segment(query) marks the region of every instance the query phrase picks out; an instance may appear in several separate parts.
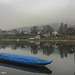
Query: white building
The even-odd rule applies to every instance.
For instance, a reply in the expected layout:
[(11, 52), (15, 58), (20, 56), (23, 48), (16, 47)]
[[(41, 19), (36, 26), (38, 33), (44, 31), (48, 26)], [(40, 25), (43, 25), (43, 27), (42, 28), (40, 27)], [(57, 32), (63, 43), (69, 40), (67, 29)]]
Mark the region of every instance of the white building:
[(43, 33), (43, 36), (46, 37), (50, 37), (50, 32), (48, 33)]
[(28, 34), (28, 32), (27, 31), (23, 31), (23, 34)]
[(37, 34), (36, 39), (40, 39), (40, 35), (38, 35)]
[(51, 33), (53, 34), (51, 35), (55, 36), (59, 35), (59, 33), (55, 31)]

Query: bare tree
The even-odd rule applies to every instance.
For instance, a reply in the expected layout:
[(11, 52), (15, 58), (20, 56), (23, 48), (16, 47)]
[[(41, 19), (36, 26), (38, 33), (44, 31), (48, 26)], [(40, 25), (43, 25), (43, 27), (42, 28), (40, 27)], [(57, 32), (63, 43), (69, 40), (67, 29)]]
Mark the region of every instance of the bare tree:
[(69, 36), (70, 34), (70, 38), (71, 40), (71, 35), (75, 35), (75, 31), (72, 27), (68, 28), (67, 32)]
[(67, 24), (65, 24), (63, 29), (64, 35), (67, 35), (67, 28), (68, 30)]
[(74, 35), (75, 34), (75, 30), (71, 27), (69, 29), (68, 27), (67, 33), (70, 35)]
[(33, 26), (32, 28), (31, 26), (31, 34), (34, 36), (38, 35), (37, 34), (37, 30), (38, 30), (37, 26)]
[(64, 31), (64, 27), (62, 22), (58, 30), (58, 34), (59, 33), (63, 35)]
[(43, 33), (51, 34), (50, 35), (50, 37), (53, 31), (54, 31), (53, 27), (49, 26), (51, 25), (45, 25), (47, 26), (43, 26)]

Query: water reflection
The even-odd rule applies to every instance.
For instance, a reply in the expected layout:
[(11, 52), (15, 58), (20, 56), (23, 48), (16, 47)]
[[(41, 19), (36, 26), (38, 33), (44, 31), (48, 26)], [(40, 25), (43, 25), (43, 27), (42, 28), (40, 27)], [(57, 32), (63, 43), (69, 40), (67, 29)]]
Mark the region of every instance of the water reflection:
[(53, 43), (49, 42), (44, 43), (46, 42), (42, 42), (40, 43), (40, 47), (43, 51), (43, 54), (48, 55), (53, 54), (54, 50)]
[(13, 50), (18, 50), (20, 48), (22, 49), (20, 50), (30, 48), (31, 52), (31, 53), (36, 54), (40, 53), (38, 52), (40, 51), (44, 54), (42, 55), (47, 55), (48, 56), (54, 53), (55, 53), (56, 49), (61, 57), (62, 58), (67, 57), (69, 53), (70, 54), (73, 54), (75, 49), (75, 42), (0, 42), (0, 50), (3, 49), (7, 49), (5, 48), (9, 47)]
[(68, 54), (73, 54), (74, 52), (75, 47), (75, 43), (70, 42), (68, 43), (69, 42), (64, 43), (66, 42), (62, 43), (62, 42), (58, 44), (58, 50), (61, 57), (62, 58), (67, 57)]
[(38, 53), (38, 45), (35, 43), (31, 43), (30, 45), (31, 49), (31, 53), (36, 54)]
[(6, 62), (2, 60), (0, 60), (0, 66), (9, 67), (9, 68), (21, 70), (30, 72), (37, 73), (49, 74), (53, 74), (51, 73), (53, 72), (44, 66), (34, 66), (22, 64), (10, 62)]

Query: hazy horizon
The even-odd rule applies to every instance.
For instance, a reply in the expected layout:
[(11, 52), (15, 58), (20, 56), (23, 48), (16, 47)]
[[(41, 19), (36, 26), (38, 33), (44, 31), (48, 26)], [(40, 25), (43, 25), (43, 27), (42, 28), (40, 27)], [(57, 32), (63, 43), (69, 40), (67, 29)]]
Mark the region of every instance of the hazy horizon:
[(58, 23), (60, 24), (61, 22), (66, 23), (71, 25), (75, 24), (75, 19), (74, 15), (75, 11), (75, 0), (0, 0), (0, 29), (6, 29), (4, 30), (17, 28), (24, 27), (38, 25), (42, 25), (54, 23)]

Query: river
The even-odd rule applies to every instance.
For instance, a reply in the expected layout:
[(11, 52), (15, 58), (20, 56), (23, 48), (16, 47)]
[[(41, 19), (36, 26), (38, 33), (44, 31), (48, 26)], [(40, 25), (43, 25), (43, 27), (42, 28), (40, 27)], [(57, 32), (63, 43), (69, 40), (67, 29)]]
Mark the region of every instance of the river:
[(5, 62), (1, 62), (0, 60), (0, 75), (74, 75), (75, 71), (74, 70), (75, 60), (74, 56), (75, 58), (75, 42), (42, 42), (44, 41), (40, 42), (39, 41), (37, 42), (29, 41), (31, 42), (0, 42), (0, 53), (7, 53), (18, 54), (32, 56), (37, 57), (48, 60), (52, 60), (52, 63), (44, 66), (43, 67), (39, 66), (34, 66), (22, 65), (14, 64)]

